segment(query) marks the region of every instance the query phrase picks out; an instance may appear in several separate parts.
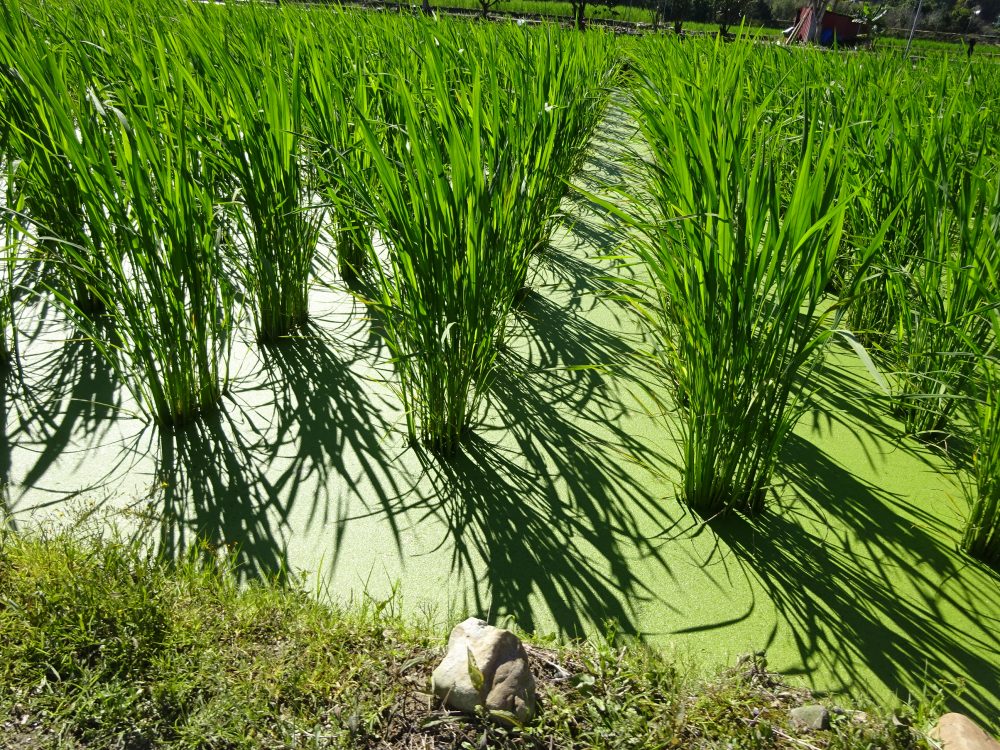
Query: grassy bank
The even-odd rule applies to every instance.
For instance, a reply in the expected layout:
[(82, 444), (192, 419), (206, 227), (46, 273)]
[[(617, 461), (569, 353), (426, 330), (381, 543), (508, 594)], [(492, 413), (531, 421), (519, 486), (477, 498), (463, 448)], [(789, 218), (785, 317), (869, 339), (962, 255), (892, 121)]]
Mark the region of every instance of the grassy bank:
[[(395, 601), (362, 600), (343, 607), (324, 606), (302, 588), (270, 581), (237, 587), (234, 572), (213, 550), (172, 565), (156, 559), (134, 543), (76, 532), (24, 535), (7, 532), (0, 542), (0, 728), (0, 748), (24, 748), (531, 747), (911, 748), (925, 746), (920, 729), (929, 720), (929, 706), (860, 707), (841, 697), (817, 698), (769, 673), (762, 657), (749, 657), (708, 677), (643, 647), (608, 638), (599, 643), (535, 644), (528, 649), (539, 684), (542, 711), (532, 725), (518, 732), (443, 711), (429, 696), (429, 674), (443, 653), (445, 628), (401, 619)], [(792, 725), (789, 708), (817, 700), (832, 709), (831, 729), (808, 733)]]

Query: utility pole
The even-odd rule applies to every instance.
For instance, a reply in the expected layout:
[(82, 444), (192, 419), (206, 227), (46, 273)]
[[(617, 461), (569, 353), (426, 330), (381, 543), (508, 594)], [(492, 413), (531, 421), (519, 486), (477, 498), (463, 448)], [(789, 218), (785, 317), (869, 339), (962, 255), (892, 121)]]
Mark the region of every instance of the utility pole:
[(920, 11), (922, 6), (922, 0), (918, 0), (917, 7), (915, 11), (912, 24), (911, 29), (904, 54), (904, 56), (908, 56), (910, 51), (911, 45)]

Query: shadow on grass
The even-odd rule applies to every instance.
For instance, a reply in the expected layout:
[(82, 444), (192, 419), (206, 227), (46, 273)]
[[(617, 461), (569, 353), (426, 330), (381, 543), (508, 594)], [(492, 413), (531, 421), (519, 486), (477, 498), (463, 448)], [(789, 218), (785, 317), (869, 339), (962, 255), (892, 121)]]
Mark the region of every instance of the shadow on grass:
[(760, 585), (790, 630), (802, 664), (798, 671), (807, 676), (817, 670), (838, 679), (842, 690), (865, 693), (871, 673), (903, 699), (933, 685), (966, 681), (963, 691), (949, 702), (987, 722), (995, 720), (1000, 667), (1000, 576), (962, 557), (945, 542), (950, 535), (938, 517), (856, 477), (807, 441), (793, 435), (783, 453), (785, 473), (801, 500), (788, 510), (775, 509), (753, 520), (735, 516), (713, 520), (710, 527), (731, 553), (726, 565), (735, 565)]

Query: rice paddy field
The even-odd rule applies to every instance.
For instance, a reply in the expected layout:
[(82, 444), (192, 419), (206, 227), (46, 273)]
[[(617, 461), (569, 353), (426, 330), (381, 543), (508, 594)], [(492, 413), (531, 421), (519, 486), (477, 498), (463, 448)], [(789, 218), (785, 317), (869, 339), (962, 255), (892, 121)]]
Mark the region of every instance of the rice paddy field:
[(740, 40), (619, 39), (609, 34), (298, 7), (141, 0), (11, 0), (0, 9), (0, 153), (3, 243), (0, 318), (3, 518), (14, 529), (93, 518), (131, 530), (169, 557), (197, 545), (233, 556), (243, 577), (306, 576), (320, 597), (390, 601), (444, 623), (468, 613), (567, 638), (623, 633), (704, 664), (764, 650), (769, 665), (818, 690), (891, 700), (938, 697), (1000, 731), (1000, 310), (1000, 65), (980, 56), (911, 61), (894, 52), (840, 54)]

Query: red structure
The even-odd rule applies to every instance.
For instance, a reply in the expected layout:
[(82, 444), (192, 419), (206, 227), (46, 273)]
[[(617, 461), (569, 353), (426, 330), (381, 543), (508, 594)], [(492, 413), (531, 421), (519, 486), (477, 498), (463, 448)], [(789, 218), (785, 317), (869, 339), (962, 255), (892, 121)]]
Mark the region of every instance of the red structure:
[(805, 42), (814, 41), (826, 47), (835, 43), (842, 45), (857, 43), (860, 37), (866, 34), (868, 30), (866, 25), (858, 22), (848, 16), (830, 11), (820, 11), (820, 23), (816, 25), (813, 18), (813, 11), (811, 7), (806, 6), (799, 9), (795, 25), (792, 29), (792, 38)]

